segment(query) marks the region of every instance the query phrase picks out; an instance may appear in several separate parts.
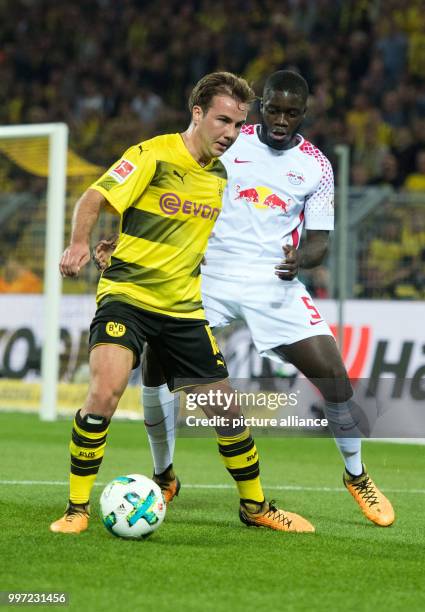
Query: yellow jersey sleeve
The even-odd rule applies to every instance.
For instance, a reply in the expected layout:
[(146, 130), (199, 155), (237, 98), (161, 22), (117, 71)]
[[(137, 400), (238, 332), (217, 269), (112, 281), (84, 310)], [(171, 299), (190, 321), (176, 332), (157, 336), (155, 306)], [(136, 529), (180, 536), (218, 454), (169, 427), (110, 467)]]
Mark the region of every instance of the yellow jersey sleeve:
[(109, 203), (119, 214), (123, 214), (132, 204), (138, 200), (149, 185), (156, 171), (156, 157), (152, 149), (144, 150), (142, 144), (130, 147), (119, 160), (115, 163), (94, 183), (90, 187), (98, 191), (106, 198)]

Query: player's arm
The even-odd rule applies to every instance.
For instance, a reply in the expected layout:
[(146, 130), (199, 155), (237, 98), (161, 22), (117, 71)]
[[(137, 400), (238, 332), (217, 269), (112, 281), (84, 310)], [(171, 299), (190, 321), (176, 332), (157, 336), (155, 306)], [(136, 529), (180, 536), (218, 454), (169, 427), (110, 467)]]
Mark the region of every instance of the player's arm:
[(287, 245), (283, 246), (284, 260), (276, 267), (275, 274), (283, 280), (292, 280), (297, 274), (299, 268), (311, 269), (321, 264), (327, 252), (329, 233), (334, 227), (334, 183), (332, 166), (325, 156), (321, 155), (321, 175), (318, 183), (314, 190), (306, 199), (304, 209), (305, 218), (306, 238), (303, 245), (300, 249)]
[[(121, 159), (116, 162), (91, 186), (105, 198), (105, 210), (120, 215), (139, 198), (151, 181), (156, 169), (156, 162), (155, 151), (148, 149), (144, 149), (142, 145), (138, 145), (129, 148)], [(111, 256), (117, 245), (119, 235), (115, 235), (97, 242), (93, 250), (92, 258), (97, 268), (102, 271), (108, 266)]]
[(64, 252), (59, 265), (61, 275), (70, 277), (77, 276), (83, 266), (84, 267), (90, 259), (90, 237), (99, 216), (100, 210), (107, 205), (107, 200), (100, 192), (93, 189), (88, 189), (77, 202), (74, 210), (72, 222), (72, 230), (70, 244)]
[(303, 247), (297, 250), (293, 245), (283, 245), (284, 258), (280, 264), (275, 267), (275, 273), (281, 280), (291, 280), (297, 276), (299, 268), (310, 269), (315, 267), (321, 264), (328, 251), (329, 235), (329, 231), (323, 230), (307, 230), (306, 237)]

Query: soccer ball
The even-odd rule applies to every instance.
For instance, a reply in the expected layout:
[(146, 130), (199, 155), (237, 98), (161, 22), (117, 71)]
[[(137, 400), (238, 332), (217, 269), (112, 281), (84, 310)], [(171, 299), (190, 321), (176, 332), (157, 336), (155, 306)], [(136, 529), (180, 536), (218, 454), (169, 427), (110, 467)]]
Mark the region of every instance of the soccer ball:
[(119, 537), (140, 539), (148, 537), (159, 527), (164, 519), (166, 507), (160, 487), (155, 482), (143, 475), (137, 474), (117, 477), (106, 486), (101, 495), (100, 500), (101, 516), (103, 523), (110, 533)]

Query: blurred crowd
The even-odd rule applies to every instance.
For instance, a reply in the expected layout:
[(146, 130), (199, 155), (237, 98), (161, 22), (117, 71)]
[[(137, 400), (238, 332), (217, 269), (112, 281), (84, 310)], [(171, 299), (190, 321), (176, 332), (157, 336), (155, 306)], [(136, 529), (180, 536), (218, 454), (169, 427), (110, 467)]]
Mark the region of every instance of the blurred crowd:
[(14, 123), (62, 120), (69, 124), (75, 148), (97, 163), (106, 163), (120, 153), (125, 145), (160, 131), (183, 127), (187, 119), (186, 98), (193, 84), (205, 73), (220, 68), (243, 74), (260, 92), (265, 75), (282, 67), (297, 69), (307, 78), (312, 92), (304, 133), (331, 157), (336, 143), (349, 143), (352, 148), (352, 179), (354, 184), (387, 183), (397, 188), (404, 185), (409, 189), (425, 188), (425, 12), (421, 0), (183, 0), (158, 0), (154, 2), (139, 0), (75, 0), (71, 4), (55, 0), (19, 0), (0, 3), (3, 43), (0, 55), (0, 123)]
[[(233, 71), (246, 77), (260, 94), (265, 77), (275, 69), (288, 68), (299, 70), (310, 84), (309, 112), (301, 131), (333, 161), (335, 144), (349, 144), (351, 153), (351, 183), (356, 186), (386, 185), (396, 190), (425, 191), (425, 13), (422, 0), (161, 0), (154, 2), (140, 0), (75, 0), (71, 3), (55, 0), (18, 0), (0, 3), (0, 15), (3, 42), (0, 52), (0, 124), (64, 121), (70, 125), (71, 147), (91, 162), (106, 166), (129, 145), (160, 132), (181, 130), (187, 124), (186, 98), (194, 83), (207, 72), (222, 69)], [(258, 108), (253, 108), (252, 120), (258, 120)]]

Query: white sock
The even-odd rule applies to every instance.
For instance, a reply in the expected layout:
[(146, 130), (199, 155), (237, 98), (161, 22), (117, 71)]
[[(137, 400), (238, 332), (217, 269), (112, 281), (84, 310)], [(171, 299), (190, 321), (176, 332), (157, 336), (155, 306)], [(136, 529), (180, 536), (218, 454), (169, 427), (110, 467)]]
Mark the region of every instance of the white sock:
[(142, 401), (144, 409), (144, 417), (145, 427), (148, 435), (154, 466), (154, 470), (155, 474), (160, 474), (166, 470), (169, 465), (173, 462), (173, 458), (175, 445), (175, 432), (179, 409), (179, 402), (169, 390), (166, 384), (156, 387), (142, 387)]
[[(335, 442), (341, 453), (345, 464), (346, 470), (354, 476), (359, 476), (363, 471), (361, 456), (361, 433), (358, 427), (358, 424), (354, 417), (350, 408), (350, 402), (337, 403), (325, 402), (325, 413), (328, 420), (329, 427), (334, 435)], [(346, 437), (348, 431), (354, 437)]]

